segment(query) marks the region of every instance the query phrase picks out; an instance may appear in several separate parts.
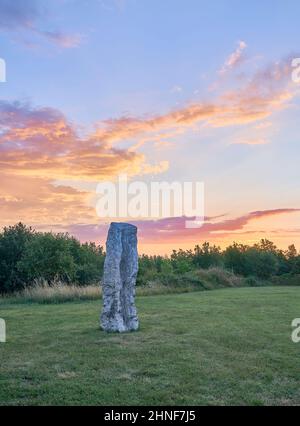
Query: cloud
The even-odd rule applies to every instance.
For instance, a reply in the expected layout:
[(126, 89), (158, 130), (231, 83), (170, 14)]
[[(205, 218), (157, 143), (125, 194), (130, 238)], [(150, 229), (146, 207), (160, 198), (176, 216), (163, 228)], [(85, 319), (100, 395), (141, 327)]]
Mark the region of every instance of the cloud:
[[(99, 235), (106, 232), (106, 227), (97, 228), (94, 224), (98, 222), (91, 198), (91, 192), (75, 189), (69, 186), (57, 186), (54, 181), (61, 180), (74, 181), (81, 180), (93, 182), (110, 179), (121, 173), (128, 173), (128, 175), (160, 173), (168, 168), (167, 162), (149, 165), (143, 155), (129, 149), (116, 148), (107, 142), (111, 137), (111, 133), (100, 134), (96, 132), (83, 138), (78, 135), (75, 125), (69, 122), (60, 111), (50, 108), (34, 108), (29, 103), (0, 101), (0, 186), (1, 226), (21, 220), (32, 225), (43, 226), (48, 223), (52, 223), (52, 229), (56, 230), (60, 226), (84, 240), (88, 236), (97, 240), (96, 230)], [(242, 230), (249, 223), (259, 219), (276, 215), (297, 212), (297, 209), (279, 209), (275, 210), (258, 211), (233, 219), (207, 218), (202, 228), (190, 230), (185, 228), (186, 218), (168, 218), (155, 221), (139, 221), (133, 222), (140, 228), (140, 240), (144, 243), (192, 241), (196, 239), (208, 239)], [(144, 129), (145, 123), (138, 121), (128, 127), (117, 126), (117, 130), (126, 135), (130, 133), (136, 134), (136, 126), (140, 125)], [(192, 123), (195, 115), (177, 112), (175, 118), (179, 123), (182, 119)], [(161, 118), (158, 128), (166, 121), (170, 120), (170, 116)], [(148, 121), (145, 126), (153, 129), (153, 125)], [(208, 114), (205, 110), (198, 114)], [(165, 137), (169, 136), (166, 132)]]
[(83, 37), (79, 34), (67, 34), (57, 31), (40, 31), (39, 29), (38, 33), (48, 39), (49, 41), (54, 43), (63, 48), (74, 48), (79, 47), (82, 42)]
[[(97, 220), (95, 209), (91, 202), (91, 193), (74, 189), (71, 182), (84, 181), (94, 183), (100, 180), (111, 180), (121, 173), (126, 173), (130, 176), (160, 173), (168, 169), (168, 162), (162, 161), (152, 165), (147, 163), (144, 155), (124, 149), (111, 147), (93, 135), (81, 138), (74, 127), (60, 111), (50, 108), (33, 108), (29, 103), (0, 101), (0, 189), (1, 225), (21, 220), (27, 223), (33, 224), (49, 222), (58, 223), (74, 222), (81, 218), (86, 222)], [(54, 183), (64, 180), (68, 182), (68, 186), (58, 186)]]
[(18, 32), (21, 30), (32, 34), (41, 36), (60, 47), (65, 48), (72, 48), (77, 47), (80, 45), (82, 38), (80, 34), (69, 34), (58, 31), (54, 31), (46, 30), (41, 28), (41, 21), (44, 21), (47, 14), (45, 10), (41, 6), (40, 2), (37, 0), (0, 0), (0, 30), (7, 32)]
[(131, 176), (139, 174), (155, 174), (166, 170), (169, 165), (165, 162), (152, 165), (147, 164), (144, 155), (127, 150), (108, 146), (106, 142), (94, 135), (84, 138), (80, 138), (75, 129), (67, 120), (61, 112), (50, 108), (35, 109), (28, 104), (23, 104), (19, 102), (12, 102), (0, 101), (0, 162), (1, 172), (9, 173), (13, 175), (38, 177), (55, 180), (61, 179), (95, 181), (114, 178), (118, 174), (122, 172)]
[(255, 130), (263, 130), (271, 128), (273, 125), (273, 123), (269, 121), (265, 121), (267, 122), (264, 122), (257, 124), (255, 128), (257, 129)]
[(0, 0), (0, 28), (7, 30), (17, 30), (20, 28), (30, 29), (33, 27), (36, 20), (40, 15), (40, 11), (36, 0), (12, 0)]
[(300, 209), (291, 209), (277, 209), (251, 212), (245, 215), (236, 218), (217, 221), (213, 221), (209, 218), (206, 219), (204, 224), (201, 228), (195, 229), (186, 229), (185, 225), (187, 218), (183, 217), (175, 218), (168, 218), (160, 220), (144, 222), (142, 221), (134, 223), (139, 227), (142, 241), (153, 242), (151, 243), (161, 242), (192, 241), (194, 242), (198, 240), (209, 239), (213, 240), (217, 234), (218, 239), (222, 235), (228, 235), (229, 231), (233, 236), (235, 231), (243, 230), (245, 226), (251, 222), (264, 218), (280, 215), (300, 212)]
[[(83, 137), (79, 135), (75, 124), (70, 122), (61, 111), (51, 108), (35, 108), (29, 103), (0, 101), (0, 139), (1, 223), (14, 221), (18, 218), (30, 224), (41, 224), (52, 223), (64, 225), (75, 222), (75, 231), (79, 221), (92, 227), (98, 221), (90, 199), (91, 193), (77, 190), (73, 188), (72, 182), (81, 181), (93, 183), (102, 180), (112, 180), (121, 173), (126, 173), (130, 176), (161, 173), (168, 170), (168, 161), (161, 161), (156, 164), (148, 164), (144, 155), (136, 150), (144, 143), (152, 141), (157, 144), (180, 135), (200, 124), (213, 128), (241, 125), (251, 123), (258, 125), (276, 112), (286, 108), (295, 95), (294, 85), (289, 85), (290, 77), (289, 58), (257, 72), (238, 89), (222, 93), (210, 102), (198, 102), (161, 114), (139, 117), (124, 117), (114, 118), (99, 122), (95, 131)], [(196, 238), (206, 238), (240, 230), (248, 223), (260, 217), (259, 211), (235, 219), (216, 222), (207, 220), (203, 227), (198, 231), (190, 231), (183, 228), (184, 218), (144, 222), (140, 224), (142, 241), (177, 241), (181, 239), (192, 242)], [(262, 144), (266, 139), (262, 137), (252, 138), (247, 137), (238, 141), (249, 144)], [(121, 141), (130, 141), (130, 148), (123, 149), (116, 145)], [(69, 181), (68, 185), (57, 187), (56, 181)], [(84, 233), (87, 225), (82, 225), (79, 232)], [(283, 213), (280, 211), (271, 211), (271, 215)], [(24, 195), (19, 189), (24, 187)], [(267, 216), (268, 212), (263, 212), (263, 217)], [(29, 17), (26, 22), (31, 23)]]
[(59, 224), (68, 224), (76, 221), (95, 222), (97, 218), (93, 208), (90, 207), (89, 202), (90, 194), (83, 191), (79, 191), (69, 187), (63, 186), (55, 186), (48, 180), (39, 178), (14, 175), (1, 171), (0, 178), (0, 198), (1, 220), (1, 226), (6, 226), (21, 221), (36, 226), (46, 223)]
[(219, 72), (222, 75), (226, 74), (229, 71), (235, 68), (241, 64), (244, 60), (244, 50), (246, 49), (247, 45), (244, 41), (240, 41), (236, 49), (227, 59), (223, 66)]
[(232, 143), (232, 144), (237, 145), (248, 145), (252, 146), (261, 145), (265, 145), (270, 143), (270, 141), (264, 138), (250, 138), (248, 139), (239, 139), (233, 142)]
[[(299, 213), (300, 209), (286, 208), (282, 209), (275, 209), (271, 210), (255, 211), (233, 219), (221, 220), (219, 221), (214, 218), (207, 217), (203, 226), (197, 229), (185, 229), (185, 223), (188, 218), (182, 217), (165, 218), (157, 220), (151, 220), (129, 221), (138, 227), (139, 242), (143, 246), (149, 244), (178, 244), (185, 243), (194, 244), (209, 240), (211, 241), (225, 237), (231, 236), (233, 239), (242, 230), (243, 234), (250, 233), (255, 233), (256, 231), (249, 231), (245, 230), (246, 225), (263, 218), (271, 218), (275, 216), (288, 214)], [(109, 224), (98, 225), (92, 224), (77, 223), (63, 228), (60, 227), (56, 230), (63, 230), (69, 232), (74, 235), (82, 241), (94, 241), (103, 244), (105, 241)]]
[(182, 92), (183, 90), (183, 88), (177, 85), (176, 85), (172, 87), (170, 91), (170, 92), (174, 94), (175, 93), (177, 94)]
[(235, 126), (253, 123), (260, 124), (260, 121), (268, 119), (275, 113), (287, 107), (289, 103), (296, 95), (295, 87), (290, 85), (290, 59), (286, 58), (281, 61), (267, 66), (257, 72), (240, 87), (234, 90), (226, 91), (210, 102), (201, 102), (189, 104), (179, 109), (173, 110), (161, 115), (147, 116), (142, 118), (125, 116), (119, 118), (106, 120), (98, 123), (98, 129), (95, 134), (99, 139), (111, 144), (124, 140), (144, 137), (145, 134), (150, 141), (158, 132), (175, 131), (184, 131), (200, 124), (210, 127), (222, 127)]

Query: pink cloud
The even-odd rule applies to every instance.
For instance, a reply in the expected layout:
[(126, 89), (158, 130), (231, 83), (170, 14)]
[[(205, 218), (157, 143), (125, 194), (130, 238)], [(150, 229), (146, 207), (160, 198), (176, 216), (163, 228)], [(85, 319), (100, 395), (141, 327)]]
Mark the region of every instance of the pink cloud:
[(236, 49), (227, 59), (220, 71), (220, 74), (224, 74), (236, 67), (242, 63), (244, 59), (243, 55), (245, 48), (246, 50), (247, 45), (244, 41), (240, 41)]
[[(129, 221), (138, 227), (139, 241), (141, 245), (150, 244), (167, 244), (171, 243), (175, 244), (186, 243), (194, 244), (208, 240), (213, 241), (216, 237), (219, 238), (223, 236), (229, 237), (230, 236), (234, 239), (238, 231), (243, 231), (246, 225), (254, 221), (265, 218), (270, 218), (274, 216), (298, 213), (300, 209), (287, 208), (276, 209), (251, 212), (237, 218), (215, 221), (216, 218), (207, 217), (203, 226), (197, 229), (185, 229), (185, 223), (188, 218), (182, 217), (167, 218), (156, 220)], [(82, 223), (69, 226), (63, 229), (74, 235), (82, 241), (97, 241), (104, 245), (106, 238), (107, 232), (109, 224), (102, 225), (84, 224)], [(251, 233), (256, 231), (246, 231), (244, 232)]]

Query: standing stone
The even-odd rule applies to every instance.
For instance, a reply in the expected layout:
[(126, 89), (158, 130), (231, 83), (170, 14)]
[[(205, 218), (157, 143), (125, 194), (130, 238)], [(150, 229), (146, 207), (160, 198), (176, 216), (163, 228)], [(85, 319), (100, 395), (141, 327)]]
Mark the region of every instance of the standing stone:
[(132, 225), (124, 223), (112, 223), (109, 230), (106, 245), (106, 257), (104, 265), (103, 288), (103, 307), (101, 315), (101, 325), (102, 329), (108, 332), (120, 332), (133, 331), (137, 330), (139, 325), (135, 303), (135, 287), (138, 268), (137, 235), (137, 228)]

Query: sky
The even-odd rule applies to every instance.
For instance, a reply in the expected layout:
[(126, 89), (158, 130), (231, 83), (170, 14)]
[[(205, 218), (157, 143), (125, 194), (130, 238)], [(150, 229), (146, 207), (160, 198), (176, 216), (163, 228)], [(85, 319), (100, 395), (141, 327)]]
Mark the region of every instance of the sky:
[(98, 217), (96, 210), (98, 182), (115, 181), (120, 174), (127, 174), (131, 182), (204, 182), (204, 225), (198, 229), (185, 229), (185, 217), (135, 218), (121, 218), (138, 226), (140, 252), (165, 254), (179, 248), (190, 248), (205, 241), (224, 247), (235, 241), (251, 245), (263, 238), (271, 239), (282, 249), (293, 243), (300, 250), (300, 169), (299, 165), (300, 147), (300, 79), (293, 79), (292, 59), (300, 58), (300, 3), (296, 0), (271, 0), (244, 2), (236, 0), (64, 0), (0, 0), (0, 58), (6, 62), (6, 81), (0, 84), (0, 228), (22, 221), (40, 231), (69, 232), (83, 241), (94, 241), (104, 245), (109, 222), (115, 218)]

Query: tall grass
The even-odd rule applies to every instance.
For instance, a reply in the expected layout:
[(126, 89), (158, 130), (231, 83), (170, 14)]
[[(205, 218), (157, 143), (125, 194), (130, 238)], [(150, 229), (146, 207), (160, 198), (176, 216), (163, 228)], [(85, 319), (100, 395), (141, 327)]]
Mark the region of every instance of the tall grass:
[(20, 303), (29, 303), (33, 302), (40, 303), (59, 303), (71, 301), (96, 300), (101, 298), (101, 290), (100, 286), (94, 285), (84, 286), (72, 285), (68, 285), (62, 282), (58, 281), (48, 284), (48, 282), (44, 280), (37, 280), (32, 286), (28, 287), (21, 291), (16, 293), (10, 297), (5, 298), (5, 302)]
[[(266, 284), (259, 281), (238, 276), (231, 272), (217, 267), (206, 270), (202, 269), (194, 270), (179, 276), (170, 275), (165, 277), (161, 282), (159, 276), (156, 280), (147, 282), (143, 285), (137, 287), (137, 296), (144, 296), (198, 291), (211, 290), (219, 288), (225, 288), (251, 286), (256, 286)], [(85, 286), (71, 285), (58, 281), (53, 282), (49, 284), (47, 281), (41, 279), (35, 281), (33, 285), (21, 291), (9, 296), (0, 296), (0, 303), (42, 303), (40, 304), (61, 303), (75, 301), (96, 300), (101, 299), (102, 295), (101, 286), (96, 284)]]
[(198, 269), (195, 273), (197, 278), (203, 287), (204, 290), (210, 290), (220, 288), (242, 287), (247, 285), (247, 280), (243, 277), (239, 276), (228, 270), (218, 267), (213, 267), (209, 269)]
[[(98, 300), (102, 298), (102, 291), (100, 285), (92, 285), (81, 287), (74, 285), (68, 285), (61, 282), (49, 283), (40, 281), (32, 286), (14, 294), (9, 296), (4, 296), (0, 297), (0, 303), (11, 303), (9, 304), (26, 303), (55, 304), (75, 301)], [(138, 296), (143, 296), (189, 292), (198, 290), (194, 286), (188, 285), (177, 287), (166, 286), (159, 283), (150, 283), (146, 286), (138, 287), (136, 292)]]

